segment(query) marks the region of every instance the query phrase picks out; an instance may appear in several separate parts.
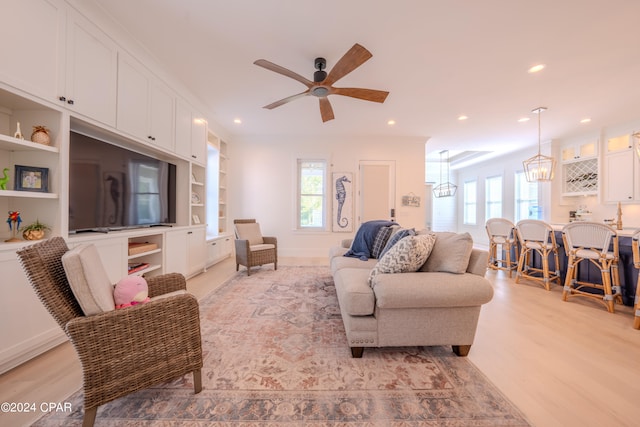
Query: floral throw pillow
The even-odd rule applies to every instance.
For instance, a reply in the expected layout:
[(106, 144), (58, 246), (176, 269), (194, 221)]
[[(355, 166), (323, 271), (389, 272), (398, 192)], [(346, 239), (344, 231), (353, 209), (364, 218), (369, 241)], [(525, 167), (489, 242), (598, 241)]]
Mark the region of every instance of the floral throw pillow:
[(429, 256), (437, 238), (434, 233), (420, 235), (408, 236), (400, 240), (380, 258), (378, 262), (369, 275), (369, 285), (373, 287), (375, 275), (383, 273), (400, 273), (417, 271), (425, 262)]

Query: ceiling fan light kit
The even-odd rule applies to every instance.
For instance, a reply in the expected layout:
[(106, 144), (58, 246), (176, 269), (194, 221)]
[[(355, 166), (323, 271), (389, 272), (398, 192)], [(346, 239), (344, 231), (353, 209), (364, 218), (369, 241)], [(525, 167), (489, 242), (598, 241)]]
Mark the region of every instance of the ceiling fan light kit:
[(263, 107), (267, 109), (273, 109), (299, 98), (310, 95), (318, 98), (322, 120), (324, 122), (334, 119), (333, 109), (328, 99), (328, 95), (340, 95), (373, 102), (383, 103), (390, 92), (371, 89), (357, 88), (338, 88), (333, 86), (337, 81), (356, 69), (373, 56), (371, 53), (362, 46), (356, 43), (350, 50), (346, 52), (328, 73), (324, 70), (326, 66), (326, 59), (321, 57), (316, 58), (314, 62), (315, 71), (313, 82), (292, 71), (264, 59), (255, 60), (254, 64), (269, 70), (293, 79), (303, 84), (307, 87), (306, 91), (279, 100)]

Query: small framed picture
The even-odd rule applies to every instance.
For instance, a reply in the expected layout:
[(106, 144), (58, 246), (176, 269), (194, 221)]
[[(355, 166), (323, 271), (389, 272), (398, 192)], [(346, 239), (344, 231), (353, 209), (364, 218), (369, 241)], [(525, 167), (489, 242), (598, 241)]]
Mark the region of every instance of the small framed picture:
[(49, 169), (47, 168), (33, 167), (29, 166), (15, 165), (15, 190), (19, 191), (48, 192), (48, 175)]
[(194, 225), (195, 224), (200, 224), (200, 219), (198, 215), (194, 214), (192, 217)]

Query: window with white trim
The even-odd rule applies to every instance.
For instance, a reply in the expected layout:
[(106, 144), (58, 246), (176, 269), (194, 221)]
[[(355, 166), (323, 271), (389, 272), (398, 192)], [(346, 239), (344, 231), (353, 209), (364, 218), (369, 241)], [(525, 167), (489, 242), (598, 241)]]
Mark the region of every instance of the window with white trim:
[(327, 161), (323, 159), (298, 159), (297, 166), (297, 179), (298, 187), (297, 196), (297, 229), (311, 230), (316, 229), (322, 230), (326, 229), (327, 217)]
[(486, 178), (485, 183), (485, 202), (486, 204), (485, 219), (496, 218), (502, 217), (502, 176), (495, 176)]
[(515, 191), (515, 217), (514, 215), (515, 223), (523, 219), (541, 219), (539, 214), (538, 187), (538, 182), (527, 182), (524, 171), (519, 171), (515, 173), (514, 185)]
[(463, 189), (463, 223), (467, 225), (475, 225), (477, 220), (476, 221), (477, 203), (477, 180), (464, 182)]

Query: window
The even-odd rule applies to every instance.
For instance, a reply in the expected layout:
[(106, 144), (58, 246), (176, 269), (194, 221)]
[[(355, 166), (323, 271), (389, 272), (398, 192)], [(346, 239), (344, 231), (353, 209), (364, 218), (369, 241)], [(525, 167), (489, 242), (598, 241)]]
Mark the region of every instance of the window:
[(474, 180), (465, 182), (464, 181), (463, 194), (464, 192), (463, 221), (464, 224), (472, 225), (476, 225), (476, 216), (477, 194), (476, 195), (477, 187), (477, 182)]
[(527, 182), (524, 171), (515, 172), (515, 221), (517, 222), (523, 219), (541, 219), (538, 203), (538, 182)]
[(486, 191), (486, 219), (502, 217), (502, 176), (486, 177), (485, 187)]
[(308, 160), (298, 159), (297, 170), (298, 191), (297, 216), (298, 220), (297, 229), (325, 229), (326, 225), (326, 209), (327, 201), (326, 193), (327, 189), (326, 178), (327, 175), (326, 170), (327, 162), (324, 160)]

